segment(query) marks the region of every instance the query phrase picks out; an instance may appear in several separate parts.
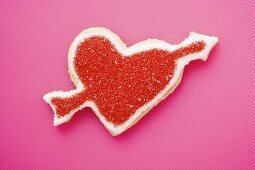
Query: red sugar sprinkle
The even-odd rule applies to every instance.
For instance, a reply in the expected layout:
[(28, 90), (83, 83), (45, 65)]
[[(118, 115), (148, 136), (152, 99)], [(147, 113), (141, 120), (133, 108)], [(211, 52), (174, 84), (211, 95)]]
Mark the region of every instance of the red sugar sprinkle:
[(139, 108), (154, 98), (158, 93), (164, 89), (173, 76), (176, 65), (175, 60), (189, 54), (198, 52), (204, 49), (206, 43), (202, 42), (197, 42), (185, 47), (179, 49), (173, 52), (158, 49), (154, 49), (137, 53), (131, 56), (126, 57), (119, 53), (111, 42), (103, 37), (95, 36), (87, 39), (78, 46), (75, 57), (74, 62), (76, 72), (86, 89), (80, 93), (75, 95), (70, 98), (53, 98), (52, 102), (56, 107), (56, 112), (59, 117), (66, 115), (72, 110), (80, 106), (86, 101), (94, 101), (98, 108), (101, 114), (105, 117), (107, 121), (111, 122), (115, 125), (119, 125), (128, 120), (135, 112)]

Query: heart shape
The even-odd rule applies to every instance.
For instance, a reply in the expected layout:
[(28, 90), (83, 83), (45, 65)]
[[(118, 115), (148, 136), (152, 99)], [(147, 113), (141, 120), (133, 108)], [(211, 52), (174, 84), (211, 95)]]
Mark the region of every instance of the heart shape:
[(61, 120), (59, 124), (69, 120), (76, 111), (88, 106), (92, 108), (105, 126), (111, 133), (115, 135), (119, 134), (125, 130), (144, 115), (148, 109), (150, 109), (157, 103), (165, 97), (167, 92), (171, 92), (177, 84), (185, 65), (192, 60), (197, 59), (206, 59), (209, 52), (217, 41), (217, 38), (197, 34), (177, 46), (172, 46), (162, 41), (156, 40), (148, 40), (142, 43), (139, 43), (132, 47), (126, 48), (124, 44), (116, 35), (108, 30), (100, 28), (93, 28), (83, 31), (75, 40), (70, 49), (69, 56), (69, 72), (73, 81), (77, 88), (76, 90), (65, 92), (60, 91), (47, 94), (44, 98), (52, 107), (55, 113), (55, 120)]

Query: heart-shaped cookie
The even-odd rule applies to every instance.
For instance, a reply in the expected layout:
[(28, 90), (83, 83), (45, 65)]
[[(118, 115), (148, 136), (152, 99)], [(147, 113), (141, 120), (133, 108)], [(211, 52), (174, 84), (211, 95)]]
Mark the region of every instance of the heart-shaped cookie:
[(58, 125), (68, 121), (77, 111), (85, 107), (91, 107), (106, 128), (114, 135), (118, 135), (130, 127), (144, 115), (154, 106), (172, 92), (181, 80), (182, 73), (184, 68), (190, 61), (198, 59), (206, 60), (210, 51), (218, 41), (219, 38), (193, 33), (184, 41), (178, 45), (171, 45), (163, 41), (152, 39), (147, 40), (128, 47), (122, 42), (118, 36), (107, 29), (103, 28), (92, 28), (84, 30), (80, 35), (78, 35), (72, 44), (69, 51), (68, 62), (69, 71), (71, 78), (77, 89), (68, 92), (58, 91), (49, 93), (44, 96), (44, 100), (51, 105), (55, 114), (54, 121), (54, 125)]

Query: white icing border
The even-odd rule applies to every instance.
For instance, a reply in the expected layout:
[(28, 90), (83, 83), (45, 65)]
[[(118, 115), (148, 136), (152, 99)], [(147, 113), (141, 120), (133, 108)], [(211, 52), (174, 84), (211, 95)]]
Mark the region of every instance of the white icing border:
[[(58, 91), (51, 92), (43, 96), (45, 102), (49, 103), (52, 108), (54, 112), (54, 125), (56, 126), (66, 122), (70, 120), (73, 115), (79, 110), (85, 107), (90, 107), (92, 109), (103, 124), (113, 135), (117, 135), (123, 132), (131, 126), (146, 110), (151, 108), (164, 98), (163, 96), (175, 85), (180, 77), (182, 72), (184, 68), (190, 61), (198, 59), (207, 60), (208, 55), (210, 51), (215, 45), (218, 41), (217, 37), (203, 35), (192, 32), (190, 33), (189, 37), (179, 44), (177, 45), (172, 45), (164, 41), (159, 40), (155, 39), (150, 39), (140, 42), (129, 47), (127, 47), (121, 39), (115, 34), (109, 30), (104, 28), (97, 27), (93, 28), (90, 28), (83, 31), (75, 38), (69, 50), (68, 61), (68, 66), (70, 75), (72, 80), (77, 88), (68, 92)], [(90, 101), (86, 101), (79, 107), (71, 111), (68, 115), (58, 118), (56, 114), (56, 109), (50, 100), (54, 97), (63, 97), (61, 98), (69, 97), (85, 89), (78, 76), (75, 71), (73, 63), (77, 46), (86, 39), (92, 36), (102, 36), (110, 40), (113, 45), (115, 45), (117, 50), (125, 56), (129, 56), (135, 53), (156, 48), (169, 51), (171, 52), (177, 50), (178, 48), (187, 46), (194, 42), (201, 41), (205, 42), (206, 46), (201, 52), (188, 55), (179, 59), (178, 58), (176, 70), (172, 78), (164, 89), (152, 100), (137, 110), (127, 121), (120, 125), (116, 126), (106, 120), (102, 115), (94, 102)]]

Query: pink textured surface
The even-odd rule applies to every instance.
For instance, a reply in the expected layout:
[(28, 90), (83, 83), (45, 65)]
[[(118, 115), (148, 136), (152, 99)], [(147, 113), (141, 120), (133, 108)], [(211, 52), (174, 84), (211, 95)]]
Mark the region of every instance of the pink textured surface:
[[(162, 169), (171, 168), (182, 169), (186, 168), (205, 169), (255, 169), (255, 163), (255, 68), (254, 27), (255, 5), (254, 1), (223, 2), (219, 0), (210, 2), (188, 1), (149, 1), (145, 2), (139, 1), (128, 2), (110, 1), (83, 1), (44, 1), (40, 2), (0, 1), (0, 75), (1, 79), (0, 98), (1, 117), (0, 142), (0, 169), (59, 168), (63, 167), (70, 168), (90, 169), (101, 168), (131, 168)], [(162, 102), (132, 128), (118, 137), (111, 137), (90, 109), (79, 111), (69, 123), (58, 127), (53, 127), (53, 113), (50, 107), (42, 101), (42, 96), (46, 93), (53, 90), (69, 90), (74, 88), (67, 72), (67, 54), (69, 46), (76, 35), (86, 27), (101, 26), (106, 27), (119, 34), (126, 43), (130, 45), (148, 38), (156, 38), (165, 40), (171, 43), (177, 43), (181, 41), (188, 35), (189, 31), (218, 36), (221, 40), (211, 53), (207, 62), (197, 61), (186, 67), (182, 82), (173, 95)]]

